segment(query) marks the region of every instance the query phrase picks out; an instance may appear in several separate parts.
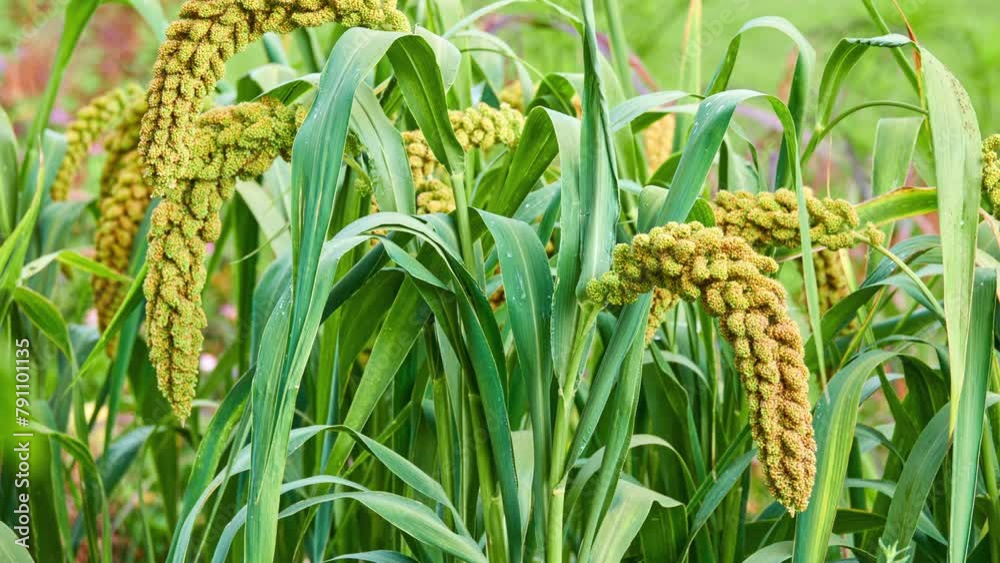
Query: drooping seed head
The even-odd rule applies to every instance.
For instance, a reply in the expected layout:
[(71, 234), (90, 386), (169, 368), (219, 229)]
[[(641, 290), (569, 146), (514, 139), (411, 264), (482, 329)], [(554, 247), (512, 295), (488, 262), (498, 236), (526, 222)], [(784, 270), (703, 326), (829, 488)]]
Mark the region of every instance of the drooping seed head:
[(994, 134), (989, 137), (983, 142), (982, 151), (983, 162), (982, 183), (983, 197), (987, 199), (992, 206), (994, 215), (1000, 218), (1000, 134)]
[(707, 228), (698, 223), (671, 223), (634, 237), (630, 244), (620, 244), (613, 251), (611, 270), (587, 285), (588, 297), (598, 303), (620, 305), (634, 302), (640, 294), (660, 289), (661, 300), (682, 299), (696, 301), (711, 315), (719, 318), (720, 333), (734, 348), (736, 366), (746, 389), (750, 425), (770, 491), (790, 512), (806, 509), (815, 477), (816, 449), (807, 394), (809, 374), (805, 366), (803, 344), (796, 325), (787, 312), (785, 288), (767, 276), (777, 271), (778, 265), (771, 259), (759, 254), (742, 238), (728, 235), (718, 228)]
[(219, 212), (224, 202), (232, 198), (237, 178), (252, 178), (265, 172), (277, 157), (289, 158), (296, 133), (305, 116), (304, 108), (287, 107), (272, 99), (266, 99), (208, 111), (196, 120), (192, 136), (188, 139), (189, 155), (188, 165), (179, 170), (177, 182), (170, 189), (162, 190), (164, 199), (153, 212), (149, 234), (148, 271), (144, 286), (147, 303), (148, 335), (151, 362), (157, 374), (159, 387), (170, 403), (176, 415), (183, 419), (189, 415), (198, 380), (199, 362), (206, 318), (202, 308), (201, 293), (206, 280), (204, 261), (207, 243), (217, 240), (221, 230)]
[(52, 201), (64, 201), (75, 178), (91, 147), (103, 136), (116, 127), (127, 113), (128, 108), (143, 97), (143, 90), (138, 85), (130, 84), (105, 93), (95, 98), (78, 111), (66, 131), (66, 151), (50, 191)]
[(395, 0), (188, 0), (180, 9), (179, 18), (170, 25), (154, 66), (147, 97), (149, 109), (143, 120), (140, 151), (147, 165), (146, 176), (159, 195), (172, 188), (190, 165), (191, 152), (188, 143), (193, 135), (194, 123), (204, 101), (224, 74), (226, 61), (268, 32), (287, 33), (295, 29), (337, 22), (344, 26), (408, 32), (409, 24), (404, 14), (397, 9)]
[[(728, 234), (743, 238), (754, 248), (780, 247), (797, 250), (801, 243), (799, 231), (798, 202), (796, 194), (789, 189), (780, 189), (773, 193), (767, 192), (760, 193), (720, 191), (713, 203), (716, 224)], [(836, 250), (855, 246), (858, 242), (856, 236), (860, 223), (859, 219), (852, 205), (844, 200), (815, 197), (807, 194), (806, 201), (812, 243)]]

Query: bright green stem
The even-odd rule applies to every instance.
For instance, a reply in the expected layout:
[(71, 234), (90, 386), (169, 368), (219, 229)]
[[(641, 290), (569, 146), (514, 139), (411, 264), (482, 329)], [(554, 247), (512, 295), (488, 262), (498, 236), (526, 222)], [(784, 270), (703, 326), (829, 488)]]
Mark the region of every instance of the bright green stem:
[[(452, 186), (456, 202), (456, 215), (459, 232), (460, 248), (463, 260), (470, 274), (475, 272), (475, 258), (469, 216), (468, 196), (470, 191), (469, 186), (471, 182), (468, 177), (471, 173), (468, 166), (466, 172), (451, 175)], [(465, 158), (467, 166), (472, 162), (468, 152)]]
[[(456, 498), (454, 484), (454, 456), (451, 414), (448, 401), (446, 379), (440, 374), (435, 374), (432, 384), (432, 388), (440, 469), (440, 478), (442, 486), (450, 498)], [(445, 512), (445, 518), (450, 519), (452, 514)]]
[(585, 304), (580, 314), (571, 352), (564, 376), (557, 407), (552, 446), (552, 457), (549, 476), (549, 495), (548, 520), (546, 534), (546, 562), (551, 563), (561, 563), (563, 559), (563, 537), (564, 533), (563, 518), (566, 479), (565, 478), (567, 458), (572, 438), (570, 434), (570, 420), (578, 381), (586, 351), (590, 333), (595, 323), (600, 309), (592, 304)]
[[(507, 561), (507, 552), (504, 513), (501, 497), (497, 486), (490, 445), (487, 432), (485, 416), (479, 395), (471, 392), (468, 396), (476, 453), (477, 465), (480, 483), (480, 490), (486, 533), (487, 557), (489, 561)], [(517, 510), (518, 506), (511, 509)]]
[(620, 5), (621, 0), (606, 0), (605, 5), (613, 56), (615, 70), (624, 93), (628, 97), (632, 91), (631, 74), (629, 64), (629, 55), (630, 51), (627, 42), (625, 30), (621, 20)]
[(986, 430), (982, 437), (982, 455), (981, 459), (983, 479), (989, 500), (988, 517), (989, 534), (991, 545), (991, 563), (1000, 563), (1000, 494), (996, 481), (991, 477), (996, 475), (998, 462), (997, 455), (990, 423), (987, 417), (986, 424)]

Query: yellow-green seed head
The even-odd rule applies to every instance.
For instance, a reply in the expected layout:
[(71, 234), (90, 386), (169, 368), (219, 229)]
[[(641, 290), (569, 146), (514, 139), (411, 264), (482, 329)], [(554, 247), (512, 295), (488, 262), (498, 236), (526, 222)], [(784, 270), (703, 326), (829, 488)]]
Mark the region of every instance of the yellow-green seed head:
[(488, 150), (498, 143), (513, 148), (517, 146), (524, 123), (524, 116), (518, 111), (503, 103), (499, 109), (490, 106), (481, 102), (478, 106), (461, 111), (455, 110), (449, 112), (451, 123), (459, 142), (466, 152), (475, 149)]
[(200, 296), (206, 280), (204, 261), (207, 244), (216, 240), (220, 234), (221, 224), (218, 214), (224, 202), (231, 198), (238, 178), (251, 178), (263, 173), (278, 156), (289, 158), (296, 133), (305, 116), (305, 109), (286, 107), (276, 100), (265, 99), (207, 111), (196, 120), (193, 134), (187, 141), (190, 152), (187, 166), (179, 170), (177, 181), (171, 189), (161, 191), (164, 198), (153, 213), (149, 233), (148, 272), (144, 287), (147, 303), (148, 335), (151, 361), (157, 373), (159, 386), (180, 419), (189, 415), (197, 384), (203, 329), (207, 324)]
[(115, 127), (123, 117), (132, 103), (143, 96), (143, 90), (137, 85), (131, 84), (110, 91), (95, 98), (78, 111), (66, 131), (66, 152), (51, 188), (51, 200), (56, 201), (64, 201), (76, 175), (87, 156), (90, 147), (109, 131)]
[(498, 96), (500, 102), (509, 106), (519, 112), (523, 113), (525, 109), (524, 104), (524, 89), (521, 81), (517, 80), (506, 84), (500, 92)]
[(191, 155), (188, 145), (203, 99), (210, 95), (216, 83), (224, 74), (226, 61), (249, 44), (261, 38), (265, 32), (286, 33), (298, 28), (313, 27), (332, 22), (346, 26), (408, 32), (410, 24), (396, 6), (395, 0), (188, 0), (180, 9), (179, 18), (168, 27), (165, 42), (161, 47), (155, 64), (147, 98), (149, 109), (143, 120), (140, 150), (147, 165), (146, 174), (159, 194), (173, 186), (189, 166)]
[[(474, 108), (450, 111), (449, 116), (457, 138), (465, 151), (478, 149), (486, 151), (499, 144), (514, 148), (519, 141), (524, 123), (523, 115), (504, 103), (499, 110), (482, 103)], [(443, 182), (444, 169), (433, 153), (421, 130), (402, 132), (403, 141), (416, 191), (417, 213), (449, 213), (455, 209), (454, 194), (450, 186)]]
[(1000, 218), (1000, 134), (993, 134), (984, 141), (982, 148), (983, 164), (982, 183), (983, 197), (989, 201), (992, 206), (994, 215)]
[(676, 304), (678, 300), (677, 296), (662, 288), (653, 288), (653, 299), (649, 315), (648, 314), (647, 325), (645, 335), (647, 344), (652, 341), (659, 327), (665, 320), (667, 315)]
[[(773, 193), (767, 192), (759, 193), (720, 191), (713, 204), (717, 225), (728, 234), (743, 237), (753, 248), (781, 247), (791, 249), (799, 248), (800, 242), (797, 195), (788, 189), (780, 189)], [(852, 205), (845, 200), (826, 198), (821, 199), (807, 194), (806, 203), (810, 225), (811, 243), (835, 250), (856, 246), (860, 221)]]
[[(104, 180), (110, 186), (100, 200), (95, 242), (96, 260), (117, 273), (125, 273), (128, 269), (135, 237), (144, 218), (150, 201), (150, 190), (142, 177), (142, 166), (138, 151), (134, 149), (122, 157), (113, 181)], [(99, 326), (102, 331), (106, 329), (122, 301), (125, 289), (120, 282), (94, 275), (92, 285)], [(108, 353), (114, 353), (111, 347)]]
[(445, 214), (450, 213), (455, 210), (456, 206), (454, 197), (454, 193), (450, 187), (439, 180), (433, 178), (416, 183), (416, 210), (418, 214), (424, 214), (441, 213)]
[(814, 253), (814, 264), (819, 292), (820, 310), (827, 311), (850, 294), (846, 273), (837, 252), (826, 249)]
[(643, 132), (646, 157), (649, 173), (653, 173), (668, 160), (672, 153), (676, 121), (674, 114), (669, 114), (647, 127)]
[(777, 262), (759, 254), (742, 238), (725, 234), (720, 228), (707, 228), (698, 223), (683, 224), (671, 223), (635, 237), (631, 243), (618, 245), (613, 252), (611, 270), (588, 284), (588, 297), (599, 303), (621, 305), (634, 302), (640, 294), (659, 289), (669, 293), (660, 300), (681, 299), (698, 302), (711, 315), (718, 318), (721, 333), (734, 349), (736, 366), (746, 389), (750, 425), (771, 494), (792, 512), (804, 510), (808, 504), (815, 476), (815, 446), (809, 402), (807, 396), (809, 375), (804, 363), (803, 344), (796, 325), (787, 312), (785, 288), (768, 276), (778, 270)]
[(436, 158), (421, 131), (420, 130), (403, 132), (402, 136), (413, 180), (415, 184), (427, 178), (434, 176), (440, 167), (440, 164)]

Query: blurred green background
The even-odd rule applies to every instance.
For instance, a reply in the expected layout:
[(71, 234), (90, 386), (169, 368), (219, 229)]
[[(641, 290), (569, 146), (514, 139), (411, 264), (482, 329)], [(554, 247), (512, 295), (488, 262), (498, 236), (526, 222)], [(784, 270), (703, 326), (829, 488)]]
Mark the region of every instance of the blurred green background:
[[(1000, 60), (1000, 9), (995, 0), (872, 0), (896, 33), (907, 32), (895, 4), (905, 12), (920, 42), (945, 63), (961, 80), (973, 99), (984, 135), (1000, 130), (1000, 109), (993, 88), (998, 81), (996, 69)], [(815, 47), (819, 70), (839, 38), (880, 36), (861, 1), (705, 0), (702, 5), (701, 87), (710, 79), (733, 35), (746, 22), (761, 15), (782, 16), (796, 26)], [(129, 78), (142, 82), (147, 80), (157, 41), (139, 17), (126, 4), (103, 4), (83, 38), (52, 119), (56, 127), (68, 121), (70, 113), (90, 97)], [(0, 0), (0, 102), (17, 124), (31, 118), (37, 96), (44, 87), (59, 28), (63, 0)], [(682, 89), (679, 75), (684, 29), (691, 0), (622, 0), (621, 11), (629, 45), (661, 90)], [(501, 36), (530, 63), (544, 70), (572, 72), (580, 68), (580, 42), (565, 26), (551, 25), (557, 21), (539, 2), (517, 3), (478, 22)], [(782, 94), (793, 64), (793, 48), (789, 39), (772, 30), (757, 30), (746, 35), (731, 85)], [(889, 99), (916, 102), (891, 56), (885, 52), (866, 57), (853, 73), (840, 109), (864, 100)], [(832, 143), (847, 141), (862, 152), (869, 147), (878, 117), (895, 114), (883, 109), (857, 114), (835, 132)], [(230, 78), (238, 78), (242, 68), (260, 63), (264, 50), (257, 48), (230, 63)], [(441, 6), (462, 4), (466, 12), (489, 4), (493, 0), (441, 0)], [(580, 9), (577, 0), (550, 0), (577, 14)], [(180, 0), (162, 0), (168, 17), (176, 13)], [(595, 2), (602, 29), (607, 30), (603, 0)], [(410, 0), (411, 12), (423, 12), (421, 0)]]
[[(964, 84), (974, 102), (984, 135), (1000, 129), (1000, 109), (993, 89), (998, 83), (997, 67), (1000, 62), (1000, 7), (995, 0), (897, 0), (920, 42), (948, 66)], [(782, 16), (798, 28), (814, 46), (820, 70), (838, 40), (845, 37), (868, 37), (882, 35), (869, 17), (861, 0), (827, 1), (803, 0), (795, 2), (774, 0), (707, 0), (702, 3), (702, 86), (711, 78), (731, 39), (744, 23), (759, 16)], [(680, 56), (690, 0), (623, 0), (621, 13), (629, 44), (662, 89), (679, 89)], [(751, 88), (771, 93), (778, 91), (791, 69), (792, 42), (774, 30), (753, 31), (745, 36), (731, 86)], [(501, 35), (529, 61), (544, 68), (570, 71), (579, 67), (577, 41), (566, 32), (527, 24), (521, 18), (499, 23)], [(908, 92), (902, 76), (888, 52), (866, 57), (852, 75), (848, 89), (854, 99), (843, 99), (839, 107), (865, 99), (901, 99), (900, 92)], [(894, 32), (906, 34), (906, 28), (891, 0), (872, 0)], [(569, 0), (555, 0), (559, 4), (577, 13), (579, 3)], [(603, 2), (596, 3), (599, 19), (604, 19)], [(491, 3), (486, 0), (474, 0), (477, 7)], [(849, 130), (869, 129), (861, 123)], [(509, 9), (512, 14), (520, 5)]]

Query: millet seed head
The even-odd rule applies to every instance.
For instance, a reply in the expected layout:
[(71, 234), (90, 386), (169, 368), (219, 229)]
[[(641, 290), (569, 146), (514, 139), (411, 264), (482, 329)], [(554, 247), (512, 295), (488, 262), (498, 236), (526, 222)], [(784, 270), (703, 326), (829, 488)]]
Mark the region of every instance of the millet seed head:
[(707, 228), (698, 223), (671, 223), (635, 237), (630, 244), (620, 244), (614, 249), (611, 270), (587, 285), (588, 297), (598, 303), (620, 305), (633, 302), (643, 293), (660, 290), (659, 300), (668, 302), (677, 298), (698, 302), (709, 315), (719, 318), (720, 332), (734, 349), (736, 366), (746, 390), (751, 430), (771, 493), (792, 512), (804, 510), (808, 504), (815, 476), (815, 443), (807, 394), (809, 375), (804, 363), (803, 344), (796, 325), (787, 312), (785, 289), (768, 275), (776, 273), (778, 266), (772, 259), (759, 254), (742, 238), (726, 234), (721, 228)]
[[(742, 237), (754, 248), (761, 249), (772, 247), (796, 249), (800, 244), (797, 196), (792, 190), (780, 189), (775, 192), (760, 193), (720, 191), (712, 205), (716, 219), (716, 224), (728, 234)], [(856, 235), (860, 222), (852, 205), (845, 200), (826, 198), (821, 199), (807, 194), (806, 203), (809, 218), (811, 242), (834, 250), (853, 247), (858, 243)]]
[(994, 134), (989, 137), (983, 142), (982, 151), (983, 162), (982, 185), (983, 197), (989, 201), (992, 206), (994, 216), (1000, 217), (1000, 134)]
[(676, 121), (674, 114), (668, 114), (647, 127), (643, 132), (644, 145), (649, 174), (653, 173), (668, 160), (672, 153)]
[(189, 415), (197, 384), (201, 348), (206, 317), (202, 309), (201, 295), (206, 279), (204, 261), (207, 244), (216, 240), (221, 230), (219, 211), (225, 201), (231, 198), (238, 178), (252, 178), (263, 173), (278, 156), (289, 159), (296, 132), (306, 116), (302, 107), (287, 107), (274, 100), (266, 99), (211, 110), (198, 117), (188, 144), (190, 151), (187, 166), (179, 170), (177, 181), (170, 189), (161, 191), (163, 199), (153, 213), (149, 235), (148, 272), (144, 287), (147, 303), (148, 335), (151, 361), (157, 373), (159, 387), (170, 403), (176, 415), (183, 419)]
[(105, 93), (95, 98), (78, 111), (66, 131), (66, 151), (51, 189), (51, 200), (56, 201), (64, 201), (76, 175), (85, 159), (92, 145), (116, 126), (126, 116), (128, 108), (143, 97), (143, 89), (133, 83)]
[(298, 28), (313, 27), (336, 21), (344, 26), (408, 32), (409, 24), (404, 14), (397, 9), (394, 0), (188, 0), (180, 9), (179, 18), (168, 27), (165, 41), (158, 54), (147, 96), (149, 108), (143, 119), (140, 151), (146, 163), (146, 177), (159, 195), (174, 187), (190, 166), (191, 153), (188, 143), (194, 132), (194, 123), (204, 99), (210, 95), (216, 82), (224, 75), (226, 60), (268, 32), (286, 33)]
[[(109, 184), (107, 191), (103, 192), (98, 204), (99, 212), (95, 241), (96, 261), (121, 275), (128, 271), (135, 238), (149, 206), (151, 190), (147, 186), (142, 176), (142, 162), (137, 150), (134, 146), (132, 151), (122, 156), (114, 179), (102, 179), (102, 184)], [(118, 281), (93, 275), (92, 285), (99, 326), (102, 331), (106, 329), (124, 298), (125, 287)], [(108, 348), (109, 355), (114, 353), (114, 344)]]

